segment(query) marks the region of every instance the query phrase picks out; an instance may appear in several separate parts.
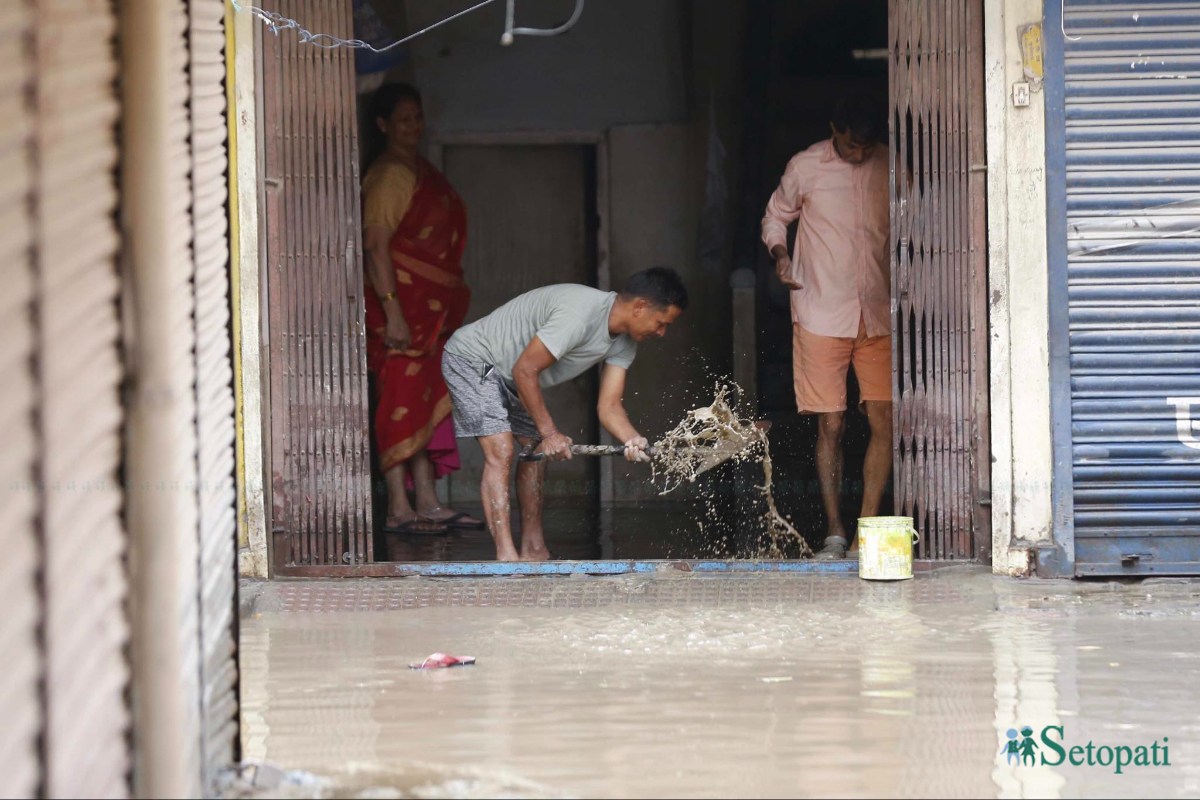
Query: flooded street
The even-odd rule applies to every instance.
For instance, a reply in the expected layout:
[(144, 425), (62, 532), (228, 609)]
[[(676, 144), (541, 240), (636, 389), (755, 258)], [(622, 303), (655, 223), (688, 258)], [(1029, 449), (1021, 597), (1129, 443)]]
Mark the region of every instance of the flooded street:
[[(779, 797), (958, 797), (1195, 796), (1200, 784), (1200, 582), (1159, 580), (1125, 584), (1022, 581), (993, 577), (980, 567), (943, 568), (902, 583), (867, 583), (850, 576), (701, 576), (672, 571), (653, 576), (276, 582), (244, 586), (241, 640), (244, 758), (327, 776), (347, 794), (374, 786), (370, 796)], [(1028, 725), (1037, 755), (1059, 758), (1043, 737), (1063, 744), (1063, 764), (1017, 766), (1004, 754), (1010, 728), (1021, 743)], [(476, 666), (416, 672), (407, 665), (435, 652), (475, 656)], [(1114, 752), (1155, 744), (1160, 766), (1131, 764), (1115, 775)], [(1095, 757), (1110, 764), (1085, 763), (1088, 742)], [(1069, 763), (1075, 745), (1084, 763)]]

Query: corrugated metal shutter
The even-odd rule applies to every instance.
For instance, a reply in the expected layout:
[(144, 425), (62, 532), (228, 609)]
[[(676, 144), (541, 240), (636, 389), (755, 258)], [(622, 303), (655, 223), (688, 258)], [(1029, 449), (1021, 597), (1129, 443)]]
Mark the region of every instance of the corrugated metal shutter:
[(123, 374), (118, 346), (118, 294), (115, 166), (118, 160), (114, 133), (119, 108), (115, 94), (114, 11), (108, 0), (37, 0), (34, 45), (36, 57), (37, 176), (35, 189), (38, 347), (41, 477), (43, 496), (46, 677), (45, 792), (50, 797), (116, 797), (128, 795), (127, 647), (125, 537), (119, 476), (122, 411), (118, 389)]
[(0, 393), (0, 520), (0, 542), (5, 556), (0, 561), (0, 608), (6, 609), (0, 624), (0, 652), (5, 654), (5, 673), (0, 692), (0, 797), (33, 797), (41, 779), (37, 741), (42, 721), (38, 692), (42, 651), (36, 636), (41, 607), (36, 582), (38, 546), (34, 524), (37, 494), (34, 489), (35, 441), (33, 433), (34, 389), (33, 362), (34, 332), (31, 315), (34, 287), (31, 247), (33, 236), (30, 199), (32, 189), (33, 121), (27, 98), (34, 65), (27, 43), (32, 21), (32, 0), (0, 5), (0, 286), (0, 375), (4, 375), (4, 389)]
[(1073, 463), (1076, 574), (1200, 573), (1200, 290), (1200, 2), (1095, 2), (1065, 5), (1065, 115), (1071, 426)]
[[(372, 561), (365, 341), (355, 85), (352, 51), (321, 49), (286, 35), (264, 37), (263, 76), (265, 209), (270, 370), (272, 524), (276, 564), (351, 565)], [(351, 0), (282, 0), (275, 9), (287, 17), (306, 20), (306, 27), (346, 38), (353, 36)]]
[(233, 372), (231, 364), (227, 181), (224, 0), (190, 0), (189, 49), (190, 54), (193, 254), (195, 263), (196, 391), (198, 447), (199, 560), (201, 664), (201, 746), (206, 788), (212, 788), (218, 770), (234, 761), (237, 742), (237, 679), (235, 613), (236, 583), (236, 536)]

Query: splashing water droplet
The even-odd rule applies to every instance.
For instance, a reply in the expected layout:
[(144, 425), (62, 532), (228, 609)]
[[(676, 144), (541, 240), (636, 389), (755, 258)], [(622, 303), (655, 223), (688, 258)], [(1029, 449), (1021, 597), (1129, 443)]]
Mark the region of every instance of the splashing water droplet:
[[(757, 488), (766, 502), (767, 510), (761, 520), (765, 528), (767, 549), (756, 557), (784, 558), (788, 543), (797, 544), (801, 557), (811, 557), (813, 553), (803, 536), (777, 509), (772, 491), (772, 465), (766, 431), (750, 419), (739, 414), (736, 407), (743, 394), (739, 386), (717, 381), (713, 400), (709, 405), (690, 410), (680, 423), (655, 443), (651, 477), (663, 487), (660, 495), (668, 494), (685, 483), (692, 483), (702, 474), (723, 462), (761, 461), (763, 468), (763, 484)], [(711, 497), (705, 504), (714, 517), (718, 508)]]

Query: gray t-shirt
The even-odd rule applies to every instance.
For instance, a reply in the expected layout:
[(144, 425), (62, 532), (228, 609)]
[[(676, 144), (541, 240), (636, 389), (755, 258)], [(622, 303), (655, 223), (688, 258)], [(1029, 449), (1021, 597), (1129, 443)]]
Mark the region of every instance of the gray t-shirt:
[(459, 329), (446, 344), (446, 352), (480, 365), (492, 365), (511, 386), (513, 366), (533, 338), (538, 337), (558, 361), (540, 373), (540, 385), (545, 388), (569, 381), (601, 361), (625, 368), (631, 366), (636, 354), (636, 343), (626, 335), (610, 336), (607, 322), (617, 294), (577, 284), (559, 284), (532, 290), (515, 298), (484, 317)]

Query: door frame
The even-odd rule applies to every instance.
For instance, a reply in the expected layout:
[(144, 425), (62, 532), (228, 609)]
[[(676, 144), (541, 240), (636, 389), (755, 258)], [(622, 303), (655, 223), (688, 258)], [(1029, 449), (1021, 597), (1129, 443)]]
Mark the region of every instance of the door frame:
[[(1071, 404), (1066, 202), (1064, 45), (1059, 35), (1044, 36), (1045, 56), (1046, 215), (1047, 237), (1048, 341), (1052, 462), (1051, 495), (1051, 541), (1037, 550), (1036, 571), (1039, 577), (1073, 577), (1075, 573), (1072, 415)], [(1057, 31), (1062, 27), (1063, 12), (1060, 4), (1047, 3), (1044, 14), (1044, 30)]]
[[(578, 145), (594, 147), (596, 156), (596, 191), (595, 204), (598, 221), (596, 233), (596, 288), (606, 291), (612, 290), (610, 251), (611, 220), (610, 215), (609, 158), (607, 132), (577, 131), (519, 131), (451, 132), (429, 131), (427, 135), (426, 158), (439, 170), (444, 172), (445, 148), (459, 146), (547, 146)], [(611, 506), (615, 498), (615, 480), (614, 465), (610, 459), (600, 459), (599, 500), (601, 508)], [(601, 444), (612, 444), (610, 435), (601, 428), (600, 433)], [(439, 481), (438, 492), (444, 491), (444, 483)]]

